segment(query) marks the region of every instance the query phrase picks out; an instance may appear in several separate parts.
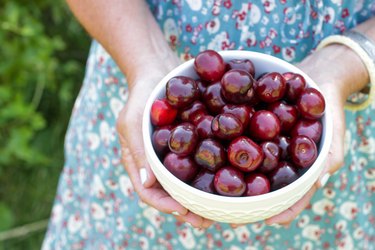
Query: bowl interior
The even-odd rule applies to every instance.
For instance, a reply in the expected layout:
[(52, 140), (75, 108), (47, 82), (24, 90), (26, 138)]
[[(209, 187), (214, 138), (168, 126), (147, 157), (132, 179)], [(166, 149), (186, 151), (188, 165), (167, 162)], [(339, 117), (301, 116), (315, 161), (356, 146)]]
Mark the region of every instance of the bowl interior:
[[(327, 155), (331, 144), (332, 132), (332, 128), (331, 113), (328, 106), (322, 119), (323, 129), (322, 136), (318, 150), (319, 154), (315, 162), (302, 176), (292, 183), (282, 188), (263, 195), (244, 197), (228, 197), (207, 193), (192, 187), (178, 179), (165, 168), (154, 151), (151, 140), (153, 129), (150, 118), (150, 112), (152, 104), (155, 99), (165, 97), (165, 87), (168, 80), (174, 76), (189, 76), (197, 80), (198, 76), (193, 68), (194, 58), (182, 64), (173, 70), (160, 81), (155, 88), (149, 98), (146, 104), (143, 117), (143, 137), (146, 151), (147, 151), (150, 163), (152, 169), (157, 168), (168, 181), (180, 186), (189, 192), (207, 199), (222, 202), (227, 202), (246, 203), (254, 201), (263, 201), (271, 199), (290, 192), (291, 191), (307, 182), (314, 175), (316, 179), (322, 170)], [(308, 86), (318, 89), (320, 88), (314, 83), (312, 79), (299, 69), (293, 65), (275, 57), (260, 53), (248, 51), (221, 51), (220, 53), (226, 62), (232, 59), (249, 59), (254, 63), (256, 72), (256, 77), (266, 72), (270, 72), (275, 71), (280, 73), (289, 72), (297, 73), (303, 75), (306, 81)]]

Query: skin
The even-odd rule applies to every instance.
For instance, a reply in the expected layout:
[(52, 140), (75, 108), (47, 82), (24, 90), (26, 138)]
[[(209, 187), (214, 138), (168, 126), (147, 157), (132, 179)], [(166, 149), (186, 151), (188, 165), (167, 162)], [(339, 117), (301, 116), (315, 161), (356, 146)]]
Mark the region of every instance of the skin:
[[(127, 78), (130, 90), (130, 94), (127, 103), (121, 111), (116, 125), (122, 150), (122, 161), (136, 191), (142, 201), (164, 213), (179, 213), (175, 216), (178, 220), (189, 223), (195, 227), (207, 229), (213, 222), (203, 218), (189, 211), (168, 195), (156, 180), (145, 157), (141, 131), (142, 113), (147, 99), (156, 83), (172, 69), (180, 63), (174, 52), (170, 49), (161, 31), (144, 1), (122, 0), (112, 0), (110, 5), (106, 0), (91, 1), (87, 0), (67, 0), (72, 12), (92, 37), (99, 41), (116, 62)], [(326, 98), (326, 106), (332, 108), (333, 118), (335, 128), (332, 145), (325, 170), (321, 177), (326, 172), (333, 174), (344, 165), (344, 136), (345, 128), (344, 105), (349, 94), (359, 91), (368, 83), (368, 74), (359, 57), (349, 49), (341, 45), (330, 45), (306, 58), (298, 66), (305, 72), (319, 85)], [(320, 179), (304, 197), (289, 209), (265, 221), (268, 224), (280, 224), (286, 226), (302, 212), (320, 186)], [(375, 40), (375, 19), (371, 19), (356, 28)], [(147, 172), (147, 180), (142, 185), (139, 172), (144, 167)], [(237, 227), (241, 225), (231, 225)]]

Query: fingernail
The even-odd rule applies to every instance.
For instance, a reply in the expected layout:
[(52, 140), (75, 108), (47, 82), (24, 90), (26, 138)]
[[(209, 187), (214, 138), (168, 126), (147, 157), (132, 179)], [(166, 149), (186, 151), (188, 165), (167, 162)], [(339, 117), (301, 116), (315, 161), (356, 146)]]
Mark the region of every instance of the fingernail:
[(330, 177), (330, 175), (331, 174), (327, 173), (325, 174), (324, 174), (320, 181), (320, 186), (323, 187), (326, 185)]
[(188, 222), (185, 222), (185, 223), (187, 226), (192, 227), (192, 224)]
[(140, 177), (142, 185), (146, 182), (148, 177), (147, 170), (145, 168), (141, 168), (139, 171), (140, 175)]
[(180, 213), (176, 211), (174, 211), (170, 214), (177, 216), (180, 216)]
[(281, 225), (280, 225), (276, 223), (269, 225), (270, 226), (276, 228), (281, 228)]

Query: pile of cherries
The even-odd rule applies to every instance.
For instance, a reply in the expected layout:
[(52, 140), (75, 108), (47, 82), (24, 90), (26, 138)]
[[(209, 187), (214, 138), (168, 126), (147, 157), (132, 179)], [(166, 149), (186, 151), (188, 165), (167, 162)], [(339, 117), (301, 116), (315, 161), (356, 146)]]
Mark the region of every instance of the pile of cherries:
[[(325, 110), (325, 100), (318, 90), (307, 86), (303, 76), (292, 72), (283, 73), (273, 72), (257, 72), (251, 60), (231, 60), (225, 63), (220, 54), (212, 50), (206, 50), (197, 55), (194, 62), (194, 67), (200, 79), (195, 79), (185, 76), (172, 77), (166, 84), (165, 97), (155, 100), (151, 109), (151, 121), (154, 126), (152, 141), (156, 153), (167, 169), (180, 180), (198, 189), (211, 193), (227, 196), (252, 196), (267, 193), (281, 188), (291, 183), (301, 176), (316, 160), (322, 132), (321, 118)], [(255, 79), (255, 73), (260, 76)]]

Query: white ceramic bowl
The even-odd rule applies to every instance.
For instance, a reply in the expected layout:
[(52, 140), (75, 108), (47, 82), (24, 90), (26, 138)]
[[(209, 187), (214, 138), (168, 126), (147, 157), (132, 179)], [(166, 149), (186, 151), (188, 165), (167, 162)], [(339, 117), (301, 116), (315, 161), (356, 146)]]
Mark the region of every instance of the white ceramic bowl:
[[(207, 193), (192, 187), (179, 180), (165, 168), (153, 149), (151, 138), (153, 128), (150, 119), (150, 112), (152, 104), (154, 100), (165, 96), (165, 87), (168, 80), (174, 76), (183, 75), (198, 78), (193, 67), (194, 60), (193, 59), (182, 64), (173, 70), (160, 81), (153, 91), (146, 104), (143, 117), (143, 134), (146, 156), (149, 163), (157, 179), (166, 191), (176, 200), (189, 210), (201, 216), (215, 221), (231, 223), (248, 223), (266, 219), (283, 211), (290, 207), (306, 193), (316, 181), (324, 167), (325, 160), (328, 154), (332, 136), (332, 127), (331, 114), (328, 106), (326, 109), (325, 114), (322, 118), (323, 131), (319, 149), (319, 154), (315, 162), (306, 173), (292, 183), (278, 190), (266, 194), (249, 197), (228, 197)], [(291, 64), (275, 57), (265, 54), (247, 51), (223, 51), (219, 52), (226, 62), (232, 59), (249, 59), (254, 63), (257, 74), (274, 71), (282, 73), (287, 72), (299, 73), (305, 77), (308, 86), (319, 89), (317, 85), (303, 72)]]

